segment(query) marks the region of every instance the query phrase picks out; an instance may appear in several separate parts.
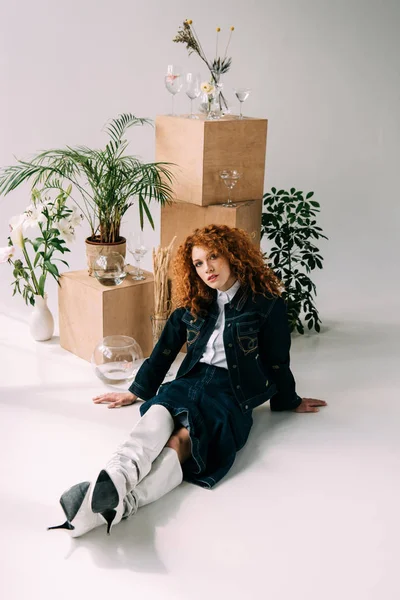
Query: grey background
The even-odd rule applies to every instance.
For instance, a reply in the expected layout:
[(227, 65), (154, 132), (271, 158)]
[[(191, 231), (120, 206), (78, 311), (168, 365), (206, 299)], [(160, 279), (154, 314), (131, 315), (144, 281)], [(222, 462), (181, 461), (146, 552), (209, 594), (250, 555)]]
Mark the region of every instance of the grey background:
[[(221, 42), (223, 47), (231, 25), (236, 26), (229, 52), (233, 60), (230, 73), (224, 77), (225, 93), (237, 111), (232, 86), (249, 86), (253, 91), (243, 108), (246, 115), (269, 118), (265, 191), (273, 186), (313, 191), (323, 207), (319, 221), (330, 240), (319, 245), (325, 260), (324, 270), (313, 277), (319, 290), (318, 303), (322, 319), (345, 313), (350, 316), (362, 314), (385, 318), (398, 305), (398, 266), (399, 186), (397, 177), (399, 156), (400, 38), (400, 6), (397, 1), (339, 0), (334, 3), (323, 0), (185, 2), (181, 0), (165, 2), (71, 0), (67, 3), (45, 1), (11, 3), (2, 0), (0, 24), (0, 166), (14, 163), (14, 156), (25, 158), (39, 150), (70, 144), (103, 145), (106, 138), (101, 129), (107, 120), (123, 111), (150, 118), (170, 111), (170, 96), (164, 87), (163, 78), (167, 63), (178, 63), (186, 70), (200, 71), (205, 80), (208, 72), (195, 54), (189, 58), (184, 45), (171, 43), (183, 18), (191, 18), (207, 54), (214, 54), (216, 25), (222, 27)], [(0, 246), (6, 246), (10, 217), (23, 211), (29, 202), (29, 186), (0, 199)], [(26, 320), (29, 312), (20, 297), (11, 298), (11, 269), (5, 264), (0, 265), (0, 309)], [(154, 129), (145, 128), (130, 131), (131, 151), (147, 160), (154, 160)], [(89, 230), (84, 224), (71, 248), (70, 269), (85, 268), (84, 240)], [(149, 247), (159, 244), (159, 207), (152, 205), (157, 229), (145, 228)], [(123, 234), (137, 223), (138, 212), (134, 206), (124, 219)], [(183, 91), (176, 98), (176, 112), (187, 112), (190, 103)], [(50, 308), (57, 313), (56, 284), (52, 282), (48, 289)], [(151, 269), (151, 251), (144, 260), (145, 268)]]

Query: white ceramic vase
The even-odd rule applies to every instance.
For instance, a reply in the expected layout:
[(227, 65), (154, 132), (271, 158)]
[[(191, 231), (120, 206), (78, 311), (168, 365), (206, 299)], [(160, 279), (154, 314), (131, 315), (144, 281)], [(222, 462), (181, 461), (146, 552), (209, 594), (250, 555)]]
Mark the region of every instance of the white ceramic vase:
[(35, 295), (35, 304), (30, 319), (30, 332), (35, 341), (44, 341), (52, 338), (54, 331), (54, 319), (47, 305), (47, 293), (43, 299), (40, 295)]

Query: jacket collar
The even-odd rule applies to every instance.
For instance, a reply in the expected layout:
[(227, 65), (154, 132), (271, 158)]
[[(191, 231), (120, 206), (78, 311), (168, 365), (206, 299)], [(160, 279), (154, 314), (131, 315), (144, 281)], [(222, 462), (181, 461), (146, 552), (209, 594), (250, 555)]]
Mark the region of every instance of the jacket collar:
[(217, 300), (224, 302), (232, 302), (233, 298), (234, 298), (237, 291), (240, 287), (240, 283), (237, 279), (232, 286), (226, 291), (221, 291), (217, 289)]
[[(238, 311), (241, 311), (248, 297), (251, 288), (248, 284), (244, 284), (239, 287), (233, 297), (228, 304), (230, 308), (234, 308)], [(213, 311), (217, 315), (219, 312), (217, 300), (218, 296), (216, 292), (214, 298), (211, 308), (212, 313)]]
[(231, 303), (235, 308), (238, 311), (242, 310), (243, 307), (249, 295), (251, 289), (249, 285), (245, 284), (240, 287), (236, 293)]

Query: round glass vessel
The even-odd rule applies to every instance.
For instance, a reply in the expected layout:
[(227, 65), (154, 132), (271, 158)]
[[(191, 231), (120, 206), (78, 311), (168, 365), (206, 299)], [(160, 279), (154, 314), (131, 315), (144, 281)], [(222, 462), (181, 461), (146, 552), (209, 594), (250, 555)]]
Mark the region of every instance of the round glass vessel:
[(114, 252), (106, 254), (100, 254), (94, 262), (93, 265), (93, 271), (96, 278), (103, 286), (116, 286), (122, 283), (126, 276), (125, 265), (124, 259), (121, 254)]
[(99, 378), (107, 383), (120, 383), (132, 379), (137, 372), (143, 361), (143, 353), (139, 344), (132, 338), (128, 336), (118, 335), (104, 337), (95, 348), (91, 360), (92, 366), (96, 374)]

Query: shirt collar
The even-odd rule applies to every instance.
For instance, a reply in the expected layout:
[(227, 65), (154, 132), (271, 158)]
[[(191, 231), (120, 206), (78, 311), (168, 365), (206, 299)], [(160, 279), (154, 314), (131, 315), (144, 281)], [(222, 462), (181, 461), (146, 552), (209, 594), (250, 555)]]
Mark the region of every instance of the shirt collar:
[(240, 287), (240, 283), (237, 279), (234, 284), (227, 290), (225, 291), (221, 291), (217, 289), (217, 299), (225, 303), (231, 301)]

